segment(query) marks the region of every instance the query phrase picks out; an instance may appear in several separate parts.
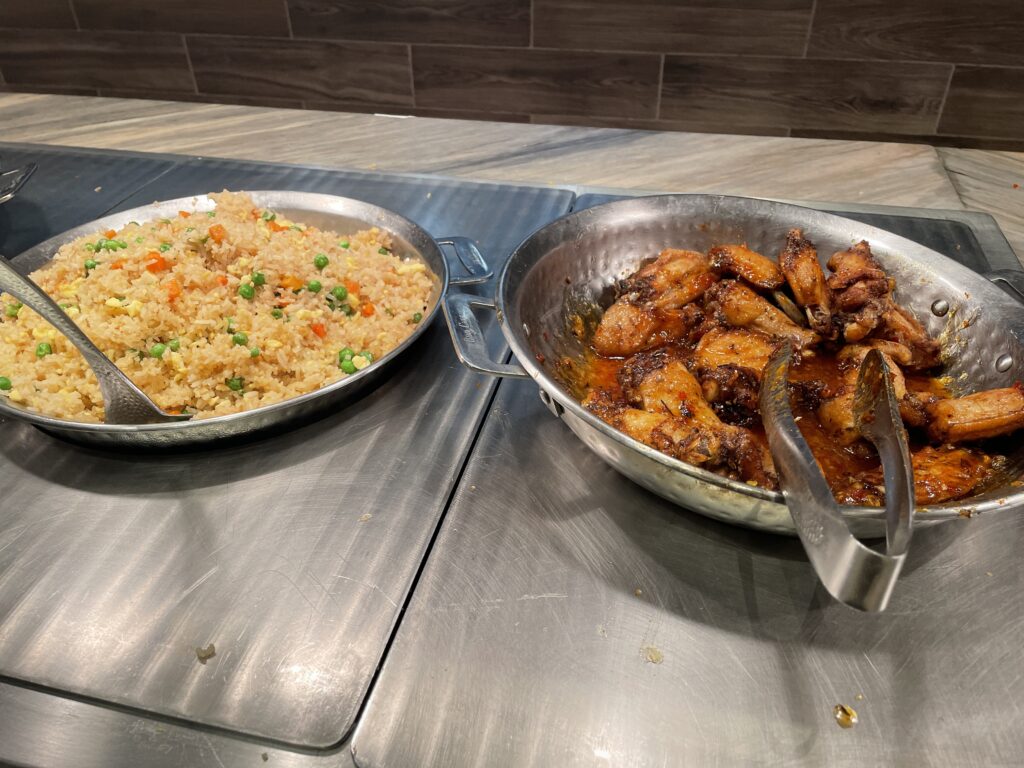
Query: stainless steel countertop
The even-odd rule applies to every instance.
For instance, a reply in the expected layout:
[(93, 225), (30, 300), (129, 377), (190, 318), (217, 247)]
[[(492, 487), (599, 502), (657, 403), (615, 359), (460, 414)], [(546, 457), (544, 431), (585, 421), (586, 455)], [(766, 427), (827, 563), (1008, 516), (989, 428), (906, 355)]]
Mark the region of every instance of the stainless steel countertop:
[[(505, 380), (353, 739), (359, 766), (624, 766), (1019, 765), (1024, 747), (1018, 691), (1024, 670), (1021, 654), (1024, 516), (996, 515), (925, 529), (918, 534), (888, 612), (869, 617), (837, 604), (820, 588), (797, 540), (731, 528), (679, 509), (626, 480), (589, 451), (541, 405), (533, 382)], [(849, 731), (838, 727), (831, 710), (841, 702), (857, 710), (860, 723)]]

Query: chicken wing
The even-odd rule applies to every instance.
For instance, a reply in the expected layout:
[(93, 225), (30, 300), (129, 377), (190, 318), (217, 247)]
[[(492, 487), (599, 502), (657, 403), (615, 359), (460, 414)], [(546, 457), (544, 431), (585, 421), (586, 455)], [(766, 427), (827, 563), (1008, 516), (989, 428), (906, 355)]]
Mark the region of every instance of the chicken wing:
[(717, 276), (710, 272), (710, 266), (706, 257), (698, 252), (679, 249), (666, 249), (652, 262), (644, 266), (624, 281), (621, 286), (624, 295), (628, 295), (634, 303), (650, 302), (660, 308), (678, 309), (699, 298), (710, 285), (717, 281)]
[(698, 373), (705, 399), (710, 403), (719, 417), (728, 423), (740, 426), (749, 426), (757, 421), (759, 410), (758, 400), (761, 374), (771, 356), (782, 341), (753, 330), (716, 328), (705, 334), (698, 343), (694, 351), (693, 364)]
[[(947, 445), (938, 447), (926, 446), (910, 455), (914, 478), (915, 502), (919, 505), (933, 504), (964, 497), (972, 492), (990, 478), (993, 470), (991, 457), (981, 452)], [(879, 467), (858, 474), (837, 491), (837, 501), (842, 504), (882, 506), (885, 501), (883, 469)]]
[(694, 350), (694, 361), (699, 370), (707, 370), (726, 365), (739, 365), (752, 370), (757, 374), (758, 378), (772, 356), (779, 346), (780, 340), (756, 330), (728, 328), (715, 328), (703, 335)]
[(759, 288), (770, 290), (780, 287), (784, 281), (783, 273), (775, 262), (743, 245), (729, 244), (714, 247), (707, 253), (712, 269), (721, 274), (728, 274), (736, 276)]
[(704, 320), (704, 314), (698, 307), (691, 305), (679, 310), (662, 310), (649, 305), (637, 305), (624, 298), (619, 300), (606, 311), (595, 331), (592, 341), (594, 349), (601, 355), (612, 357), (625, 356), (683, 339)]
[(832, 294), (818, 260), (816, 248), (810, 241), (804, 238), (801, 229), (793, 229), (788, 232), (786, 244), (779, 256), (779, 260), (782, 272), (792, 291), (797, 304), (805, 310), (810, 327), (826, 338), (833, 338), (836, 334), (832, 320)]
[[(701, 385), (680, 359), (663, 352), (639, 354), (626, 362), (619, 378), (627, 401), (649, 413), (668, 416), (677, 421), (676, 430), (689, 429), (695, 437), (688, 442), (676, 440), (676, 451), (684, 442), (691, 451), (695, 445), (700, 457), (709, 451), (703, 461), (711, 466), (725, 465), (733, 469), (745, 480), (768, 487), (776, 487), (777, 479), (767, 446), (756, 438), (749, 430), (723, 423), (703, 397)], [(634, 417), (632, 426), (647, 422), (639, 417)], [(660, 422), (660, 433), (666, 433), (666, 425)], [(663, 439), (660, 434), (652, 436), (652, 440)], [(654, 443), (638, 437), (650, 446)]]
[(901, 344), (911, 352), (911, 358), (905, 365), (912, 370), (925, 370), (936, 367), (940, 361), (940, 346), (937, 341), (929, 337), (922, 325), (909, 311), (898, 305), (889, 298), (882, 313), (878, 335), (885, 339)]
[(891, 290), (891, 283), (881, 266), (874, 257), (867, 242), (861, 241), (846, 251), (838, 252), (829, 259), (828, 266), (833, 273), (826, 281), (828, 288), (832, 291), (834, 304), (845, 341), (856, 342), (864, 338), (878, 326), (883, 312), (888, 306), (888, 300)]
[[(834, 396), (822, 402), (818, 409), (818, 414), (822, 424), (842, 445), (850, 445), (861, 437), (855, 422), (854, 409), (854, 400), (860, 368), (864, 358), (872, 347), (865, 345), (848, 345), (841, 350), (837, 356), (837, 360), (843, 372), (843, 382)], [(882, 355), (891, 371), (894, 394), (899, 403), (902, 416), (908, 393), (904, 376), (894, 359), (883, 351)], [(911, 401), (907, 406), (908, 410), (914, 405)]]
[(768, 335), (789, 339), (801, 348), (813, 345), (821, 338), (814, 332), (796, 325), (780, 310), (750, 289), (737, 281), (723, 280), (708, 291), (706, 308), (723, 322), (735, 328), (746, 328), (758, 331)]
[(940, 399), (925, 407), (931, 420), (928, 426), (928, 434), (934, 440), (944, 442), (956, 442), (977, 440), (1004, 435), (1024, 427), (1024, 385), (1019, 383), (1012, 387), (984, 391), (958, 398)]

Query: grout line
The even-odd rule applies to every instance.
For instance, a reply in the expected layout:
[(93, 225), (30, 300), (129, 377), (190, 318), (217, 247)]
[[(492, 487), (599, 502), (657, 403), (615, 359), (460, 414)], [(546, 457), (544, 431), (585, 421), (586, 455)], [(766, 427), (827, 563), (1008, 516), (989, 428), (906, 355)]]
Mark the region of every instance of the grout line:
[(534, 0), (530, 0), (529, 7), (529, 36), (528, 47), (533, 49), (534, 45)]
[(281, 0), (284, 6), (285, 17), (288, 33), (288, 37), (294, 39), (294, 36), (292, 22), (290, 16), (290, 12), (288, 0)]
[(657, 86), (655, 112), (654, 119), (656, 120), (660, 119), (663, 86), (664, 82), (664, 73), (666, 61), (666, 55), (661, 53), (660, 58), (659, 74)]
[(184, 49), (189, 70), (193, 81), (194, 93), (199, 95), (198, 83), (192, 62), (186, 35), (182, 34), (181, 36)]
[(814, 19), (815, 19), (817, 4), (817, 0), (812, 0), (811, 12), (809, 17), (807, 35), (805, 41), (802, 57), (806, 59), (808, 54), (812, 34)]
[(409, 75), (410, 94), (412, 101), (412, 108), (417, 106), (413, 66), (413, 59), (412, 44), (407, 44), (408, 67)]
[(81, 27), (76, 10), (75, 11), (73, 0), (67, 0), (69, 9), (73, 20), (75, 25), (75, 29), (80, 31)]
[(934, 134), (938, 134), (941, 121), (951, 87), (952, 80), (956, 70), (956, 65), (954, 64), (950, 66), (950, 72), (942, 98), (939, 107), (933, 131)]

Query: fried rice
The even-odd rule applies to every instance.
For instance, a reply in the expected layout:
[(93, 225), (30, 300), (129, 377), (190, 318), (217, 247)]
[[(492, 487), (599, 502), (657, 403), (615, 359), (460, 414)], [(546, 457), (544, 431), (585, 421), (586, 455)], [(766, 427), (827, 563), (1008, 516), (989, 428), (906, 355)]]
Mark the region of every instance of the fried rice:
[[(211, 211), (182, 210), (172, 218), (139, 223), (77, 239), (61, 247), (53, 259), (30, 277), (63, 307), (93, 342), (163, 409), (205, 418), (250, 410), (313, 391), (361, 369), (401, 344), (424, 319), (438, 279), (422, 261), (393, 253), (390, 233), (375, 228), (344, 234), (320, 230), (259, 207), (245, 193), (210, 194), (217, 207)], [(0, 397), (51, 416), (82, 422), (103, 421), (102, 397), (95, 376), (75, 347), (39, 316), (7, 294), (0, 294)]]

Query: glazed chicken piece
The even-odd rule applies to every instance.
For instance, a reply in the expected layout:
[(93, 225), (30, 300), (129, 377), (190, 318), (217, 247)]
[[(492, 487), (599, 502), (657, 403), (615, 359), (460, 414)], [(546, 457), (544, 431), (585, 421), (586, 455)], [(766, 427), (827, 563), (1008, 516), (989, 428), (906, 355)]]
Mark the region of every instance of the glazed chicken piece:
[[(682, 361), (663, 353), (643, 353), (627, 361), (620, 373), (620, 385), (628, 401), (649, 413), (664, 414), (676, 422), (675, 429), (689, 428), (694, 436), (686, 445), (695, 448), (705, 463), (711, 466), (727, 465), (745, 480), (770, 488), (776, 487), (777, 480), (767, 447), (746, 429), (723, 423), (704, 399), (701, 386)], [(634, 416), (626, 416), (633, 427), (646, 422)], [(650, 445), (649, 439), (637, 438)], [(685, 442), (676, 440), (677, 448)], [(659, 426), (659, 431), (664, 432), (666, 426)]]
[[(946, 445), (942, 446), (927, 446), (911, 454), (915, 491), (915, 502), (919, 505), (933, 504), (963, 497), (970, 494), (991, 477), (993, 470), (991, 457), (983, 453), (963, 448)], [(882, 506), (885, 500), (883, 470), (879, 467), (858, 474), (838, 489), (837, 500), (842, 504)]]
[(719, 320), (735, 328), (745, 328), (758, 331), (768, 335), (789, 339), (802, 349), (818, 342), (820, 337), (812, 331), (797, 325), (780, 310), (743, 284), (732, 280), (724, 280), (711, 288), (707, 294), (706, 310)]
[[(841, 350), (837, 356), (837, 361), (844, 374), (842, 384), (834, 396), (822, 402), (818, 409), (819, 418), (822, 424), (835, 438), (842, 445), (850, 445), (861, 437), (855, 421), (854, 410), (854, 400), (861, 363), (872, 347), (865, 345), (848, 345)], [(882, 349), (882, 355), (891, 370), (894, 394), (900, 405), (901, 416), (903, 416), (904, 404), (908, 397), (908, 392), (904, 376), (894, 359)], [(909, 403), (908, 410), (917, 403)]]
[(816, 248), (810, 241), (804, 238), (801, 229), (793, 229), (788, 232), (786, 244), (779, 256), (781, 270), (792, 291), (797, 304), (804, 309), (811, 328), (826, 338), (834, 338), (836, 334), (833, 324), (832, 313), (832, 294), (818, 260)]
[(701, 297), (708, 288), (718, 280), (717, 276), (712, 273), (706, 257), (698, 252), (679, 249), (665, 249), (654, 261), (640, 269), (621, 284), (625, 295), (634, 303), (649, 303), (655, 307), (663, 309), (678, 309)]
[(605, 312), (595, 332), (592, 341), (594, 348), (599, 354), (610, 357), (625, 356), (687, 338), (704, 320), (704, 313), (696, 305), (689, 305), (679, 310), (662, 310), (649, 305), (635, 305), (624, 299), (620, 299)]
[(978, 440), (1007, 434), (1024, 427), (1024, 385), (1019, 383), (1012, 387), (985, 391), (957, 398), (941, 399), (925, 406), (929, 417), (928, 434), (931, 439), (942, 442), (957, 442)]
[(844, 339), (848, 342), (860, 341), (876, 328), (884, 311), (889, 305), (888, 299), (891, 291), (890, 281), (881, 266), (874, 258), (866, 241), (862, 241), (845, 251), (835, 253), (828, 262), (828, 267), (833, 273), (827, 280), (827, 287), (832, 291), (835, 308)]
[(882, 313), (878, 335), (885, 339), (899, 343), (911, 351), (911, 359), (903, 365), (911, 370), (926, 370), (936, 367), (940, 361), (940, 346), (937, 341), (929, 337), (922, 325), (909, 311), (894, 303), (890, 297)]
[(757, 421), (759, 410), (758, 402), (761, 373), (781, 341), (756, 331), (742, 329), (716, 328), (704, 334), (694, 350), (693, 363), (697, 371), (705, 398), (713, 407), (717, 415), (729, 424), (748, 427)]
[(770, 290), (780, 287), (784, 281), (783, 273), (775, 262), (743, 245), (730, 244), (713, 247), (707, 254), (712, 268), (718, 273), (734, 275), (761, 289)]
[(707, 370), (726, 365), (739, 365), (752, 370), (757, 374), (758, 378), (772, 356), (782, 342), (778, 339), (756, 330), (729, 328), (714, 328), (703, 335), (694, 350), (694, 362), (699, 370)]

